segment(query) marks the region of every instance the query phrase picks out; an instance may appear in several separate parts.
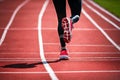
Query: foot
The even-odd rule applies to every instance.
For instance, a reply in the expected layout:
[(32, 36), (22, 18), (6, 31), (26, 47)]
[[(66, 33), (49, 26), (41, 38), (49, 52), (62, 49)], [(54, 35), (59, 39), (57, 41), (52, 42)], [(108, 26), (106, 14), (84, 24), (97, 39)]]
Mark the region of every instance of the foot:
[(73, 27), (72, 20), (69, 18), (66, 17), (62, 19), (62, 27), (64, 31), (63, 36), (65, 42), (68, 43), (71, 41), (72, 33), (72, 29)]
[(67, 50), (62, 50), (60, 54), (60, 60), (68, 60), (69, 58)]

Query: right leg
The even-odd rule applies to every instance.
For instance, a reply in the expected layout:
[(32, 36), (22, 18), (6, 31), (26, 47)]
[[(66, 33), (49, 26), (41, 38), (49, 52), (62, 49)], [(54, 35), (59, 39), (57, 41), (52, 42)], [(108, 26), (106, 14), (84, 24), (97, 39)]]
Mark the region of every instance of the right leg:
[(66, 0), (53, 0), (53, 1), (57, 15), (58, 21), (58, 32), (60, 40), (61, 46), (60, 58), (61, 60), (65, 60), (69, 58), (68, 55), (68, 53), (66, 49), (66, 44), (63, 37), (64, 31), (62, 25), (62, 20), (65, 16), (66, 18)]
[(61, 47), (61, 51), (62, 49), (66, 49), (66, 45), (64, 40), (63, 37), (63, 33), (64, 31), (62, 27), (62, 20), (65, 16), (66, 18), (66, 0), (53, 0), (53, 2), (56, 12), (58, 20), (58, 32), (60, 40)]

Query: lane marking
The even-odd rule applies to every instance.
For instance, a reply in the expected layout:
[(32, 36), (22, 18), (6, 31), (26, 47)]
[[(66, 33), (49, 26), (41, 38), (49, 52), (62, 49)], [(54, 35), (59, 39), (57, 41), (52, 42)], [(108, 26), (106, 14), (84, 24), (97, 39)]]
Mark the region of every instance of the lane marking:
[(120, 51), (120, 46), (114, 42), (104, 30), (91, 18), (88, 14), (88, 12), (87, 14), (83, 8), (82, 11), (83, 13), (91, 22), (92, 23), (96, 26), (96, 29), (97, 27), (100, 31), (111, 43)]
[[(78, 31), (81, 30), (79, 31), (83, 30), (88, 31), (93, 31), (91, 30), (96, 31), (98, 31), (98, 29), (90, 28), (74, 28), (74, 31)], [(57, 28), (44, 28), (41, 30), (57, 30)], [(118, 30), (116, 29), (112, 28), (114, 29), (109, 29), (105, 28), (104, 30)]]
[(1, 46), (5, 38), (10, 27), (17, 13), (23, 6), (27, 4), (30, 0), (26, 0), (19, 5), (18, 6), (13, 13), (8, 23), (3, 32), (2, 36), (0, 40), (0, 46)]
[(3, 2), (5, 0), (0, 0), (0, 2)]
[[(105, 44), (101, 45), (103, 44), (69, 44), (66, 46), (87, 46), (94, 47), (98, 46), (103, 47), (115, 47), (112, 45), (107, 45), (109, 44), (103, 45)], [(43, 45), (50, 45), (51, 46), (52, 45), (57, 46), (61, 44), (57, 43), (43, 43)]]
[(103, 8), (91, 0), (87, 0), (96, 7), (110, 16), (119, 22), (120, 22), (120, 19), (114, 15), (112, 14), (108, 11)]
[[(11, 28), (8, 30), (38, 30), (38, 28)], [(0, 28), (1, 30), (6, 28)]]
[[(74, 31), (100, 31), (98, 29), (90, 28), (74, 28)], [(11, 28), (8, 30), (15, 30), (13, 31), (17, 30), (15, 31), (20, 30), (38, 30), (38, 28)], [(57, 28), (42, 28), (42, 30), (55, 30), (56, 32)], [(112, 30), (116, 31), (118, 30), (114, 28), (110, 29), (105, 28), (104, 30), (110, 31), (114, 31)], [(0, 28), (1, 30), (6, 28)]]
[[(120, 54), (120, 52), (91, 52), (93, 51), (89, 52), (90, 51), (85, 52), (79, 51), (81, 52), (77, 52), (73, 51), (75, 52), (71, 52), (68, 54), (109, 54), (107, 55), (111, 54), (109, 55), (113, 54), (117, 55), (115, 54)], [(37, 54), (39, 52), (14, 52), (16, 53), (10, 52), (1, 52), (0, 54), (3, 55), (7, 55), (5, 54), (10, 55), (11, 55), (20, 54), (18, 55), (23, 54)], [(49, 51), (51, 52), (45, 52), (45, 54), (55, 54), (60, 52), (55, 51), (57, 52), (53, 52)]]
[(45, 1), (41, 10), (40, 15), (39, 13), (38, 27), (38, 34), (39, 42), (40, 52), (40, 56), (44, 66), (46, 70), (49, 74), (49, 75), (52, 80), (58, 80), (58, 79), (54, 72), (50, 66), (47, 62), (45, 57), (44, 54), (43, 44), (42, 35), (42, 31), (41, 33), (42, 29), (41, 30), (42, 26), (42, 18), (44, 13), (46, 9), (48, 4), (49, 4), (49, 0), (45, 0)]
[[(70, 52), (69, 54), (82, 55), (89, 54), (93, 55), (94, 54), (101, 54), (105, 55), (103, 54), (112, 55), (120, 55), (120, 52), (77, 52), (73, 51), (75, 52)], [(52, 54), (60, 53), (58, 52), (47, 52), (44, 54), (49, 54), (54, 55)]]
[[(75, 61), (79, 62), (79, 61), (107, 61), (110, 62), (110, 61), (120, 61), (120, 57), (95, 57), (95, 56), (92, 56), (92, 57), (71, 57), (71, 59), (68, 62)], [(54, 58), (54, 57), (53, 58), (47, 58), (47, 60), (46, 61), (40, 61), (39, 58), (33, 58), (33, 59), (32, 58), (0, 58), (0, 60), (1, 62), (12, 62), (12, 61), (15, 62), (16, 61), (17, 62), (17, 61), (20, 61), (21, 62), (21, 61), (38, 61), (38, 62), (42, 62), (44, 66), (45, 63), (49, 63), (49, 62), (56, 62), (56, 60), (60, 60), (58, 58)], [(49, 72), (49, 73), (53, 73), (53, 72)], [(44, 62), (44, 63), (43, 62)]]
[[(22, 58), (18, 57), (20, 58), (0, 58), (0, 60), (4, 59), (5, 60), (39, 60), (39, 58)], [(91, 57), (80, 57), (83, 58), (96, 58), (103, 59), (101, 58), (105, 59), (106, 58), (106, 59), (115, 58), (120, 58), (120, 57), (93, 57), (95, 56)], [(51, 58), (46, 58), (49, 59), (53, 59)], [(75, 58), (77, 58), (76, 56)], [(78, 56), (78, 58), (79, 58), (79, 57)]]
[(103, 19), (109, 23), (114, 27), (118, 29), (119, 31), (120, 29), (120, 27), (110, 20), (103, 15), (99, 12), (89, 5), (84, 1), (82, 2), (90, 9)]
[[(120, 70), (80, 70), (74, 71), (70, 70), (72, 71), (55, 71), (56, 74), (60, 73), (58, 74), (68, 73), (72, 74), (79, 73), (120, 73)], [(48, 74), (48, 72), (42, 72), (44, 71), (40, 72), (0, 72), (0, 74)]]

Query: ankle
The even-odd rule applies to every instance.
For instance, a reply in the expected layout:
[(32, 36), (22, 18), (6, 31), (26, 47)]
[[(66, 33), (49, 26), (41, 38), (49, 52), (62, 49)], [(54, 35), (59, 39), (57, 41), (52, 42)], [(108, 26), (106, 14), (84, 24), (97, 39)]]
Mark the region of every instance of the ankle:
[(66, 47), (61, 47), (61, 51), (66, 50), (67, 50)]

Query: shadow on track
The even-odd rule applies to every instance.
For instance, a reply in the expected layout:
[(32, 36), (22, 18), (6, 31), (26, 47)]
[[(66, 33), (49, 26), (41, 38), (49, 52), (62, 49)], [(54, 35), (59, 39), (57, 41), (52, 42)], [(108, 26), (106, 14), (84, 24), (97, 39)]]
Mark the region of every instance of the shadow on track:
[(27, 68), (31, 68), (38, 67), (36, 66), (42, 64), (53, 63), (60, 62), (62, 60), (58, 59), (56, 60), (52, 60), (39, 62), (29, 64), (27, 63), (22, 63), (14, 64), (10, 64), (3, 66), (0, 67), (4, 68), (21, 68), (22, 69)]

